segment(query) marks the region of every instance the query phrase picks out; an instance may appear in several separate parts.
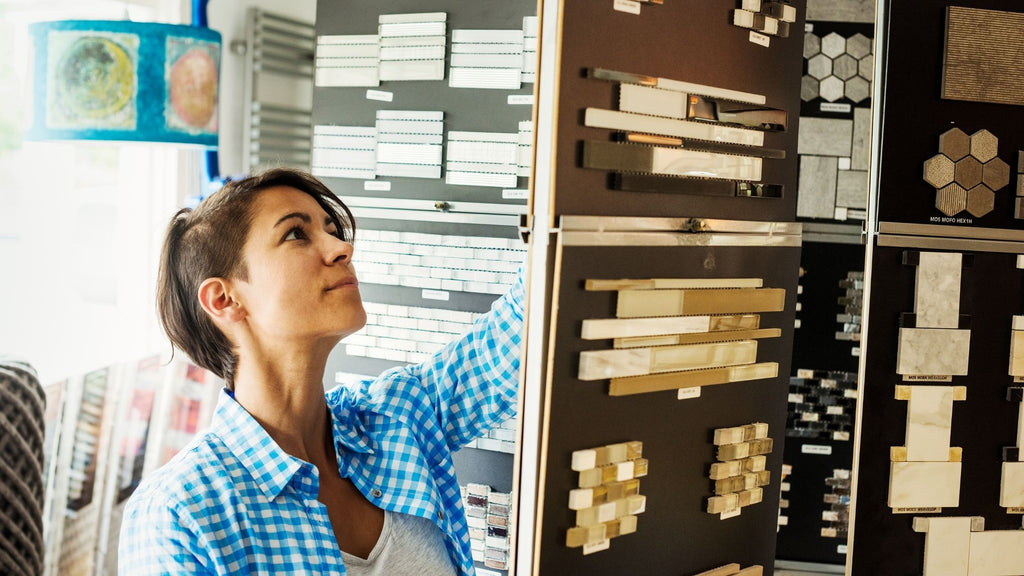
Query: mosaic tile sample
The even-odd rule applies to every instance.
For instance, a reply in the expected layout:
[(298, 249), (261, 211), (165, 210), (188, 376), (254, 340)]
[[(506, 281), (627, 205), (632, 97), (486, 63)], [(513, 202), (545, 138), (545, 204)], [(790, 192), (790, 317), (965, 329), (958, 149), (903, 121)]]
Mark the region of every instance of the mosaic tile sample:
[(849, 528), (850, 489), (851, 471), (846, 469), (835, 469), (832, 476), (825, 479), (827, 490), (823, 497), (823, 502), (829, 507), (821, 513), (823, 526), (819, 534), (825, 538), (847, 539)]
[(376, 115), (377, 145), (376, 151), (377, 175), (382, 176), (426, 178), (440, 178), (444, 113), (440, 111), (423, 111), (377, 110)]
[(369, 87), (380, 86), (379, 65), (380, 41), (378, 35), (322, 35), (317, 37), (315, 53), (315, 85), (323, 87), (350, 87), (354, 86)]
[(950, 462), (950, 439), (952, 424), (953, 401), (966, 400), (966, 387), (956, 386), (919, 385), (921, 386), (896, 386), (896, 399), (908, 401), (907, 412), (905, 448), (907, 461), (916, 462), (927, 461)]
[(460, 488), (468, 525), (472, 556), (474, 561), (496, 570), (507, 570), (510, 547), (510, 533), (514, 528), (510, 522), (512, 495), (492, 490), (488, 485), (470, 483)]
[(960, 6), (947, 6), (941, 98), (1003, 104), (1024, 105), (1024, 72), (1019, 65), (1020, 54), (1024, 52), (1024, 40), (1019, 32), (1024, 26), (1024, 13), (971, 8)]
[(903, 260), (906, 265), (916, 265), (915, 312), (912, 316), (915, 327), (900, 326), (897, 354), (897, 373), (907, 376), (951, 376), (967, 374), (970, 345), (970, 330), (958, 329), (960, 318), (959, 314), (962, 255), (958, 253), (915, 251), (904, 251)]
[(780, 337), (781, 329), (761, 328), (759, 312), (781, 311), (785, 303), (785, 289), (764, 288), (761, 278), (657, 279), (588, 279), (584, 284), (588, 291), (617, 291), (616, 318), (583, 319), (580, 337), (585, 340), (613, 340), (613, 349), (587, 350), (580, 353), (578, 378), (582, 380), (611, 379), (610, 395), (625, 395), (775, 377), (779, 366), (773, 362), (757, 363), (757, 339)]
[(857, 105), (870, 97), (873, 65), (873, 40), (859, 32), (848, 37), (832, 32), (821, 36), (811, 32), (804, 32), (804, 55), (806, 71), (802, 79), (801, 100), (810, 101), (820, 98), (830, 102), (834, 102), (845, 99)]
[(960, 376), (967, 375), (970, 345), (970, 330), (944, 329), (936, 329), (900, 328), (896, 372), (903, 375), (941, 375)]
[(801, 369), (797, 371), (797, 377), (790, 377), (786, 437), (828, 441), (849, 441), (852, 435), (857, 398), (857, 374), (852, 372), (812, 370)]
[(407, 81), (444, 80), (444, 73), (446, 38), (446, 13), (384, 14), (379, 15), (380, 59), (380, 81)]
[(716, 462), (710, 465), (709, 478), (712, 483), (714, 496), (708, 498), (707, 513), (719, 514), (723, 520), (739, 515), (741, 508), (762, 502), (764, 487), (770, 483), (770, 471), (764, 469), (766, 461), (764, 456), (772, 451), (772, 440), (768, 435), (768, 425), (764, 423), (753, 423), (745, 426), (715, 429), (713, 442), (716, 447)]
[(579, 487), (569, 492), (568, 508), (575, 512), (575, 524), (567, 531), (566, 546), (572, 548), (582, 547), (584, 555), (608, 549), (611, 539), (637, 531), (637, 516), (646, 510), (646, 497), (640, 493), (640, 478), (648, 474), (648, 461), (642, 457), (642, 441), (630, 441), (572, 452), (571, 468), (579, 473)]
[(514, 188), (517, 183), (519, 167), (519, 133), (505, 133), (450, 131), (448, 135), (446, 175), (446, 183), (459, 185), (507, 188)]
[(774, 0), (741, 0), (741, 7), (732, 11), (731, 18), (731, 23), (736, 26), (772, 36), (788, 37), (790, 32), (790, 25), (796, 22), (797, 14), (796, 7), (786, 1)]
[(737, 563), (731, 563), (709, 570), (700, 573), (693, 576), (763, 576), (763, 567), (759, 565), (754, 565), (741, 569), (741, 565)]
[(936, 189), (936, 208), (947, 216), (954, 216), (965, 210), (973, 216), (981, 218), (994, 209), (995, 192), (1009, 184), (1009, 165), (997, 157), (998, 139), (988, 130), (978, 130), (969, 136), (959, 128), (952, 128), (939, 136), (939, 153), (926, 160), (923, 165), (923, 179)]
[(860, 341), (861, 327), (862, 318), (861, 317), (864, 287), (864, 271), (851, 271), (847, 273), (847, 277), (839, 282), (839, 288), (845, 291), (845, 295), (839, 298), (839, 305), (843, 307), (843, 312), (836, 315), (836, 320), (840, 325), (840, 329), (836, 333), (836, 340), (858, 342)]

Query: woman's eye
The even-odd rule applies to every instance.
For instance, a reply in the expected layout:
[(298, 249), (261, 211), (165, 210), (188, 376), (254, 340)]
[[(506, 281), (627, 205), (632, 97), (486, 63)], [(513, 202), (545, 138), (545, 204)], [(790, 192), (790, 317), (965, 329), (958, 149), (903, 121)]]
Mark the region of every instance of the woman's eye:
[(288, 231), (283, 239), (284, 241), (304, 239), (305, 235), (303, 231), (300, 227), (293, 227)]

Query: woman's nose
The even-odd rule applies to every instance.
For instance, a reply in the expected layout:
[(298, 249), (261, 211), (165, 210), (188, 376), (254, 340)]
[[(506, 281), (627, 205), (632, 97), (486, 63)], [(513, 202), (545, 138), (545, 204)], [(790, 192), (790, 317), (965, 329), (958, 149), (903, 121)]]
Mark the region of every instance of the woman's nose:
[(351, 261), (354, 248), (352, 243), (340, 239), (333, 235), (328, 234), (327, 244), (325, 256), (325, 261), (333, 263), (341, 263)]

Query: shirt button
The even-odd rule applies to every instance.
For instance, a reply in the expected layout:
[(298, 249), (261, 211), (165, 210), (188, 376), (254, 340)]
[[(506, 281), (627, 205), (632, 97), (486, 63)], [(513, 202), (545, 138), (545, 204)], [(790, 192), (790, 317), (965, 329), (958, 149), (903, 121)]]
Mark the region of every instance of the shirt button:
[(444, 520), (444, 512), (442, 511), (438, 511), (437, 514), (438, 519), (440, 520)]
[(372, 488), (374, 489), (371, 489), (370, 493), (373, 498), (380, 498), (382, 495), (382, 491), (376, 488)]

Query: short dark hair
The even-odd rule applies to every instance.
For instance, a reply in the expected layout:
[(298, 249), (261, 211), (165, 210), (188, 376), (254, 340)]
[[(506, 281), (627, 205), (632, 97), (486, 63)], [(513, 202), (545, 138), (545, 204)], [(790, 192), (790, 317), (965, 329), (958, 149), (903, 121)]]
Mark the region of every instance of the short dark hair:
[(287, 168), (275, 168), (254, 176), (230, 182), (203, 201), (196, 209), (183, 208), (174, 215), (168, 226), (163, 245), (158, 276), (157, 307), (161, 323), (172, 344), (187, 354), (195, 363), (222, 378), (229, 389), (233, 389), (238, 358), (230, 342), (201, 307), (198, 296), (198, 288), (206, 279), (217, 277), (246, 280), (248, 274), (243, 255), (243, 249), (254, 216), (253, 207), (258, 194), (267, 189), (281, 186), (294, 188), (313, 197), (329, 216), (344, 241), (353, 242), (355, 232), (355, 222), (352, 213), (338, 197), (317, 178), (305, 172)]

